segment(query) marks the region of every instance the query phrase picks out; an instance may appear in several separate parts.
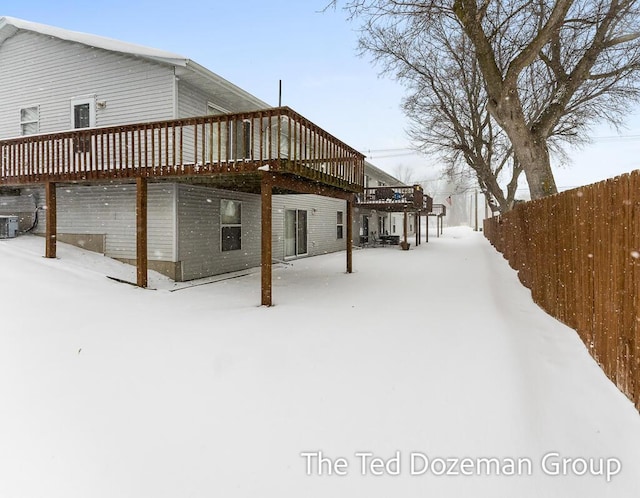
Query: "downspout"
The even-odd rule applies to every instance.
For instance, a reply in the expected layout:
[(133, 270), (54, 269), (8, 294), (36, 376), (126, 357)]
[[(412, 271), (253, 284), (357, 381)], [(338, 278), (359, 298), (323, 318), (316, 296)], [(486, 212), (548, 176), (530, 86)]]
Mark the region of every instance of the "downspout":
[[(174, 232), (173, 236), (174, 242), (173, 246), (174, 256), (174, 267), (179, 266), (179, 274), (173, 275), (177, 279), (179, 276), (180, 281), (184, 281), (184, 272), (181, 259), (180, 258), (180, 244), (179, 237), (180, 233), (179, 206), (178, 206), (180, 195), (178, 186), (175, 182), (173, 185), (172, 213), (174, 222), (173, 227)], [(173, 119), (177, 119), (178, 113), (178, 84), (179, 78), (176, 74), (176, 66), (173, 66), (172, 94), (173, 104)]]
[(176, 73), (176, 68), (177, 67), (173, 66), (173, 83), (172, 87), (173, 111), (173, 115), (172, 119), (178, 119), (178, 86), (179, 78)]

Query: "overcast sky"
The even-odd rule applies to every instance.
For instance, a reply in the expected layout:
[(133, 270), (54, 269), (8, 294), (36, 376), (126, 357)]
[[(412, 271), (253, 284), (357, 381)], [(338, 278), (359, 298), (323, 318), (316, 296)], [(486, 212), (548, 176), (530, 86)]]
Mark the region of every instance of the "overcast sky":
[[(404, 89), (391, 79), (379, 77), (379, 70), (366, 58), (357, 56), (357, 24), (349, 22), (341, 9), (321, 12), (329, 0), (194, 0), (186, 2), (111, 0), (100, 5), (87, 1), (10, 0), (1, 7), (0, 14), (172, 51), (192, 59), (272, 105), (278, 105), (278, 81), (282, 80), (283, 89), (282, 102), (366, 155), (371, 162), (393, 174), (398, 165), (413, 168), (415, 181), (438, 178), (437, 160), (412, 153), (405, 131), (407, 124), (400, 109)], [(622, 134), (633, 138), (619, 138), (616, 131), (604, 126), (593, 131), (594, 143), (580, 151), (568, 151), (573, 165), (556, 169), (556, 182), (561, 189), (594, 182), (640, 167), (640, 114), (634, 109)]]

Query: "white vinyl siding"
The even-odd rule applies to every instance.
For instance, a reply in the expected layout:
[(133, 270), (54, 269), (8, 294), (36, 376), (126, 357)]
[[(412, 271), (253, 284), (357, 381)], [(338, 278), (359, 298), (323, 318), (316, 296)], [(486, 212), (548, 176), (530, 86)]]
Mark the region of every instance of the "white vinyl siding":
[(104, 103), (104, 108), (96, 110), (96, 126), (106, 126), (174, 118), (174, 81), (173, 68), (139, 58), (86, 46), (29, 32), (19, 32), (14, 36), (4, 41), (0, 47), (0, 84), (2, 95), (0, 102), (0, 138), (19, 135), (19, 111), (27, 103), (37, 102), (39, 106), (39, 132), (44, 133), (71, 129), (70, 102), (75, 97), (95, 94), (97, 100)]
[(197, 116), (203, 116), (208, 114), (208, 108), (207, 103), (211, 100), (211, 96), (207, 95), (204, 91), (198, 89), (181, 81), (178, 81), (177, 88), (178, 118), (183, 118)]
[(336, 239), (336, 227), (337, 211), (345, 213), (343, 220), (346, 225), (346, 202), (342, 200), (314, 195), (300, 194), (292, 195), (273, 195), (273, 258), (279, 260), (285, 259), (284, 232), (285, 210), (307, 210), (307, 255), (311, 256), (329, 253), (346, 249), (346, 226), (345, 227), (345, 239)]
[(0, 215), (8, 215), (18, 216), (19, 222), (19, 231), (23, 232), (31, 228), (34, 223), (36, 214), (37, 198), (37, 194), (22, 192), (22, 195), (4, 195), (0, 194)]
[[(73, 186), (58, 186), (56, 190), (57, 204), (57, 233), (62, 234), (86, 234), (105, 235), (105, 256), (122, 259), (136, 259), (136, 218), (135, 214), (136, 192), (136, 184), (117, 185)], [(176, 261), (175, 254), (175, 184), (148, 184), (148, 259), (158, 261)], [(46, 226), (45, 212), (40, 210), (38, 227), (36, 233), (44, 234)], [(43, 206), (45, 202), (43, 189), (38, 189), (38, 206)]]
[[(178, 185), (177, 209), (178, 215), (178, 235), (179, 239), (178, 258), (182, 263), (182, 279), (187, 280), (260, 266), (261, 254), (260, 195), (215, 189), (199, 186)], [(242, 250), (222, 251), (220, 245), (220, 209), (221, 199), (236, 200), (242, 202)]]
[[(216, 114), (235, 113), (250, 110), (258, 110), (253, 104), (244, 103), (241, 107), (217, 94), (213, 95), (180, 80), (177, 85), (178, 118), (197, 116), (201, 116), (209, 114)], [(212, 105), (216, 112), (212, 112), (208, 104)]]
[[(389, 221), (389, 225), (390, 225), (387, 229), (391, 235), (403, 235), (404, 231), (404, 213), (388, 213)], [(415, 213), (408, 213), (407, 226), (407, 236), (415, 234), (414, 224), (415, 226)]]

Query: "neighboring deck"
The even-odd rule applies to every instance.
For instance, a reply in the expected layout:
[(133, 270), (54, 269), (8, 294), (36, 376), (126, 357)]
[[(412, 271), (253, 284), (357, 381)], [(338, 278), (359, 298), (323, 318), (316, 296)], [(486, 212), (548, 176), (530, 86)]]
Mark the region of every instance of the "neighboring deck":
[(433, 198), (423, 193), (421, 185), (414, 185), (412, 186), (382, 186), (371, 188), (365, 188), (363, 192), (357, 199), (357, 204), (359, 207), (372, 209), (379, 211), (392, 212), (418, 212), (422, 214), (427, 214), (431, 212), (433, 208)]
[(78, 129), (66, 132), (43, 134), (0, 140), (0, 186), (17, 186), (49, 182), (62, 183), (85, 183), (142, 178), (150, 180), (177, 179), (207, 182), (230, 189), (260, 192), (261, 171), (268, 171), (326, 186), (350, 193), (362, 193), (364, 181), (364, 156), (286, 106), (246, 113), (218, 115), (110, 127)]
[[(422, 215), (429, 215), (433, 208), (433, 199), (424, 193), (422, 187), (419, 185), (408, 186), (404, 185), (398, 186), (381, 186), (364, 189), (363, 193), (357, 196), (356, 205), (361, 208), (369, 209), (382, 212), (399, 212), (404, 213), (403, 228), (403, 239), (401, 243), (404, 250), (409, 248), (407, 237), (408, 231), (408, 219), (407, 217), (409, 213), (415, 214), (416, 218), (415, 232), (416, 238), (416, 245), (421, 244), (421, 224), (420, 219)], [(378, 235), (376, 240), (381, 240), (384, 235)], [(426, 236), (428, 242), (428, 230)]]

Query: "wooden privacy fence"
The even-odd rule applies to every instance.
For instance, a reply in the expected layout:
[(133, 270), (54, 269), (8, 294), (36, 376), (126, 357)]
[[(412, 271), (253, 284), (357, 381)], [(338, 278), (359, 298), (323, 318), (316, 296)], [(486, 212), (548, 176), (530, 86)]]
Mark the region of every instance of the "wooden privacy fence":
[(523, 284), (531, 289), (534, 301), (550, 314), (577, 331), (590, 352), (611, 380), (640, 408), (640, 170), (599, 183), (564, 192), (557, 195), (519, 205), (512, 211), (502, 216), (484, 220), (484, 234), (517, 272)]

